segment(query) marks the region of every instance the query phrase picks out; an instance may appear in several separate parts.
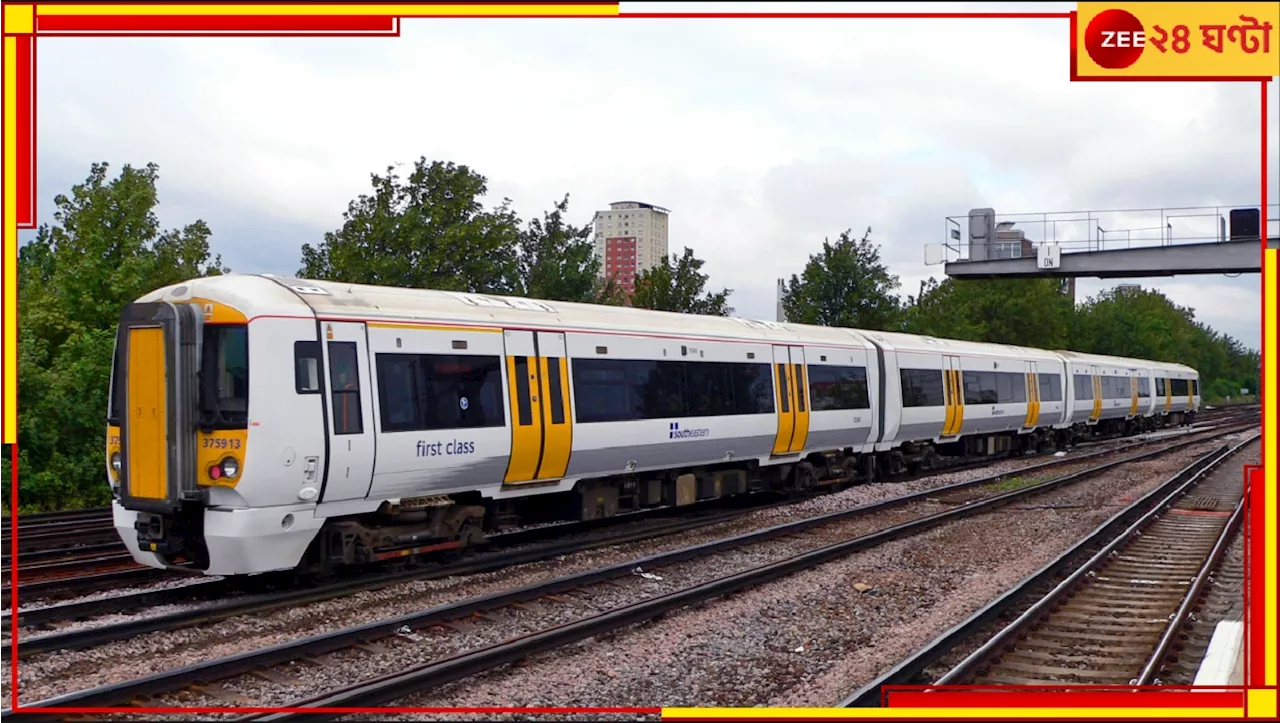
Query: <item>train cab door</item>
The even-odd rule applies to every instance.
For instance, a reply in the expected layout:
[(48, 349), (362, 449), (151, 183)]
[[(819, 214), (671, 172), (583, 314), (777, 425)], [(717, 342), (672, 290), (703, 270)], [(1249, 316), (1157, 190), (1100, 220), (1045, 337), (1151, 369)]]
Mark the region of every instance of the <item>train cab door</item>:
[(324, 335), (324, 365), (328, 372), (328, 408), (329, 454), (326, 477), (322, 489), (321, 502), (330, 502), (366, 498), (371, 486), (375, 454), (375, 438), (373, 424), (373, 386), (370, 380), (370, 358), (365, 325), (361, 323), (337, 322), (322, 322)]
[(807, 375), (803, 347), (773, 346), (773, 353), (778, 425), (773, 450), (774, 455), (798, 454), (805, 449), (809, 427), (809, 407)]
[(519, 484), (563, 478), (566, 474), (572, 443), (572, 420), (568, 364), (565, 335), (558, 332), (508, 330), (504, 332), (507, 361), (508, 393), (512, 435), (511, 455), (504, 479), (504, 484)]
[(1026, 364), (1026, 392), (1027, 414), (1024, 424), (1024, 428), (1031, 429), (1037, 426), (1040, 413), (1040, 400), (1037, 363), (1029, 360)]

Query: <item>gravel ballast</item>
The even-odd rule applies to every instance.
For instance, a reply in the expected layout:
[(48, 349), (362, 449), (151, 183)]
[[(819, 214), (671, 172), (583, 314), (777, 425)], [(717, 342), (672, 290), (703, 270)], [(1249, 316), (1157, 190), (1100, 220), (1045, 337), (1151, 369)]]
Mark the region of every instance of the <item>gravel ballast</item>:
[[(1076, 540), (1058, 527), (1092, 512), (1105, 519), (1115, 508), (1090, 497), (1083, 507), (1042, 510), (1011, 508), (963, 522), (887, 545), (709, 606), (738, 605), (767, 591), (790, 591), (750, 615), (754, 625), (741, 625), (735, 612), (692, 624), (694, 629), (713, 638), (704, 642), (702, 659), (716, 658), (701, 675), (709, 681), (720, 668), (737, 671), (738, 689), (778, 701), (796, 693), (781, 682), (797, 678), (806, 684), (829, 685), (829, 665), (793, 661), (781, 668), (755, 660), (742, 671), (735, 655), (717, 646), (753, 651), (756, 657), (810, 660), (822, 653), (859, 645), (848, 624), (827, 619), (829, 613), (860, 620), (879, 619), (882, 607), (892, 607), (912, 631), (957, 609), (970, 611), (1037, 567), (1051, 552)], [(110, 683), (497, 591), (831, 511), (1028, 466), (1013, 460), (982, 469), (938, 475), (922, 480), (857, 487), (785, 507), (772, 508), (683, 535), (591, 551), (491, 573), (400, 585), (259, 616), (225, 620), (208, 627), (152, 634), (102, 648), (36, 656), (21, 665), (23, 700), (34, 701), (74, 690)], [(762, 543), (658, 571), (659, 580), (636, 574), (614, 586), (592, 586), (590, 595), (566, 604), (532, 603), (525, 612), (498, 611), (460, 631), (431, 629), (379, 641), (375, 647), (336, 652), (328, 665), (296, 665), (286, 673), (299, 679), (299, 689), (244, 676), (224, 687), (254, 704), (281, 705), (310, 693), (351, 682), (355, 670), (361, 679), (478, 647), (718, 577), (815, 547), (813, 535), (800, 540)], [(1222, 440), (1174, 453), (1169, 458), (1130, 465), (1102, 477), (1038, 497), (1037, 504), (1077, 490), (1108, 488), (1144, 469), (1152, 486)], [(921, 504), (831, 526), (823, 531), (821, 542), (833, 542), (945, 508)], [(669, 695), (706, 695), (705, 689), (689, 690), (663, 682), (662, 666), (636, 674), (644, 659), (629, 654), (606, 656), (604, 671), (617, 688), (634, 673)], [(979, 551), (965, 566), (926, 567), (908, 551), (930, 549), (932, 554), (948, 545), (928, 542), (943, 533)], [(642, 687), (616, 691), (631, 702), (572, 702), (579, 697), (543, 680), (534, 686), (548, 695), (554, 691), (557, 702), (528, 700), (527, 705), (655, 705)], [(771, 647), (751, 643), (762, 620), (771, 625), (792, 616), (800, 626)], [(619, 645), (649, 629), (706, 614), (699, 610), (682, 612), (618, 638)], [(486, 703), (444, 702), (451, 688), (424, 705), (512, 705), (511, 690)], [(991, 534), (993, 515), (1012, 515), (1017, 524), (996, 526), (994, 539), (1010, 541), (1004, 551), (981, 536)], [(227, 705), (233, 701), (185, 694), (169, 702), (181, 705)], [(830, 595), (818, 600), (810, 577), (837, 581)], [(582, 685), (596, 668), (573, 663), (571, 679)], [(1002, 553), (1017, 559), (994, 571), (984, 571), (984, 563)], [(682, 650), (667, 638), (641, 645), (651, 651)], [(587, 641), (552, 657), (594, 651), (597, 641)], [(469, 701), (484, 690), (487, 678), (480, 678), (465, 696)], [(873, 586), (866, 594), (849, 592), (857, 581)], [(509, 675), (545, 667), (532, 661)], [(976, 524), (969, 540), (954, 530)], [(1060, 468), (1045, 476), (1059, 476), (1073, 470)], [(716, 693), (733, 697), (734, 686)], [(759, 668), (768, 685), (751, 673)], [(736, 705), (767, 704), (764, 699)]]

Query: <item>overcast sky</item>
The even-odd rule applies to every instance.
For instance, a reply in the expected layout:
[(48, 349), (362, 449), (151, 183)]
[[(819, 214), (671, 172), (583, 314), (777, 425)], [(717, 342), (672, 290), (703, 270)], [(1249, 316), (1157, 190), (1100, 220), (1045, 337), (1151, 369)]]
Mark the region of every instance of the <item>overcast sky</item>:
[[(639, 200), (671, 208), (671, 251), (692, 246), (716, 286), (735, 289), (731, 301), (740, 316), (774, 319), (776, 277), (798, 273), (825, 237), (870, 226), (905, 294), (943, 269), (925, 265), (925, 245), (944, 241), (947, 217), (990, 206), (1000, 214), (1258, 204), (1260, 94), (1256, 84), (1069, 83), (1067, 20), (407, 20), (398, 39), (40, 39), (38, 107), (40, 219), (51, 220), (52, 198), (86, 176), (91, 162), (160, 164), (160, 220), (168, 228), (202, 218), (213, 228), (213, 247), (236, 272), (296, 273), (302, 245), (339, 226), (348, 202), (369, 188), (369, 174), (422, 157), (468, 164), (489, 178), (491, 203), (509, 196), (523, 218), (539, 215), (567, 191), (574, 223), (584, 223), (613, 200)], [(1194, 308), (1199, 319), (1255, 348), (1259, 346), (1259, 276), (1133, 280)], [(680, 7), (717, 10), (886, 9), (864, 3), (697, 3)], [(1270, 95), (1270, 203), (1280, 202), (1277, 89)], [(1108, 229), (1159, 226), (1157, 215), (1105, 220)], [(1079, 299), (1120, 282), (1085, 279), (1078, 282)], [(672, 3), (623, 2), (624, 11), (664, 10)], [(1071, 9), (1073, 4), (1023, 3), (1026, 10)], [(1039, 241), (1055, 231), (1027, 225), (1028, 236)], [(936, 9), (940, 4), (903, 4), (893, 10)], [(1174, 234), (1187, 235), (1194, 221), (1180, 220)]]

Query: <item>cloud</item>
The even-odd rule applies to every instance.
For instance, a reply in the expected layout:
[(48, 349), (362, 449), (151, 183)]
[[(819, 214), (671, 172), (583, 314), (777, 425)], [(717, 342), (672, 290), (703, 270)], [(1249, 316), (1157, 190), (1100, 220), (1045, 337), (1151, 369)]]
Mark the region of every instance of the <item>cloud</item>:
[[(567, 191), (578, 224), (612, 201), (635, 198), (671, 208), (671, 251), (692, 246), (715, 286), (735, 289), (731, 302), (742, 315), (773, 318), (776, 278), (796, 274), (825, 238), (870, 227), (906, 294), (942, 269), (923, 265), (925, 245), (945, 240), (945, 218), (988, 206), (1001, 214), (1258, 203), (1260, 94), (1256, 85), (1069, 83), (1066, 20), (940, 21), (854, 20), (408, 20), (397, 39), (41, 39), (39, 116), (42, 217), (47, 217), (52, 195), (83, 176), (92, 160), (161, 164), (161, 221), (172, 227), (201, 216), (213, 226), (215, 249), (237, 270), (293, 272), (301, 245), (340, 225), (347, 202), (369, 188), (369, 174), (422, 156), (468, 164), (490, 178), (490, 202), (509, 196), (523, 217), (537, 216)], [(1257, 276), (1141, 280), (1196, 309), (1201, 319), (1255, 347), (1259, 344)], [(763, 3), (761, 11), (898, 10), (899, 4)], [(1280, 140), (1274, 131), (1280, 105), (1272, 88), (1271, 201), (1280, 201)], [(1113, 229), (1137, 228), (1146, 217), (1122, 214), (1108, 221)], [(671, 3), (626, 3), (626, 10), (671, 10)], [(1183, 219), (1177, 233), (1204, 233), (1204, 222)], [(735, 4), (680, 4), (686, 10), (730, 10)], [(1023, 9), (1069, 11), (1073, 4), (1023, 4)], [(1081, 295), (1117, 282), (1080, 281)], [(995, 3), (970, 3), (958, 9), (997, 10)], [(1027, 234), (1073, 233), (1069, 224)]]

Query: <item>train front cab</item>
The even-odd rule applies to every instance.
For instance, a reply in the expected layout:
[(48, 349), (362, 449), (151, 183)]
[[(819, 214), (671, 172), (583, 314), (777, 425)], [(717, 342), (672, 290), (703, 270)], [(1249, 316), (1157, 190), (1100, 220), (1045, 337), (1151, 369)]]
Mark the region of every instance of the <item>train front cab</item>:
[[(124, 544), (140, 564), (214, 574), (263, 571), (291, 567), (315, 534), (314, 503), (266, 506), (243, 484), (246, 467), (262, 466), (268, 455), (249, 460), (250, 334), (245, 315), (226, 306), (182, 300), (133, 303), (123, 311), (117, 333), (108, 424), (108, 469), (113, 488), (113, 522)], [(281, 369), (261, 370), (260, 393), (269, 384), (272, 370), (286, 376), (292, 359), (265, 347), (261, 359), (283, 358)], [(271, 344), (280, 334), (261, 328), (256, 338)]]

